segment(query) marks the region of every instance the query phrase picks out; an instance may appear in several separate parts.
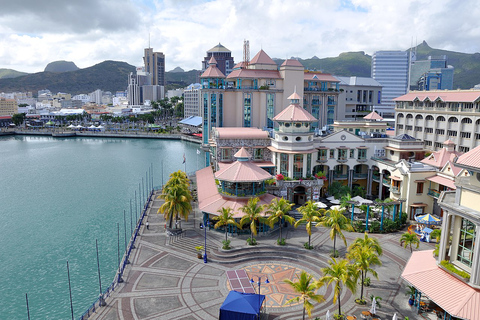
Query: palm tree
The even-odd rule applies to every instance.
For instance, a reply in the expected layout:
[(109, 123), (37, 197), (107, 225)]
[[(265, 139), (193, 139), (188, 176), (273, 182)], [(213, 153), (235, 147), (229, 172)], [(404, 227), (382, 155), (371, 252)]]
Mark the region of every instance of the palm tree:
[(378, 279), (378, 273), (369, 266), (374, 265), (380, 265), (382, 264), (378, 256), (373, 249), (366, 246), (355, 246), (354, 248), (350, 247), (347, 256), (354, 264), (356, 268), (360, 271), (361, 277), (361, 289), (360, 300), (363, 300), (364, 281), (369, 271), (374, 277)]
[(332, 284), (334, 285), (334, 295), (333, 304), (338, 300), (338, 314), (341, 315), (341, 302), (340, 297), (344, 286), (348, 289), (353, 293), (357, 292), (356, 291), (356, 285), (357, 281), (358, 273), (353, 265), (349, 264), (348, 260), (344, 259), (338, 261), (334, 258), (328, 262), (329, 266), (321, 269), (324, 275), (316, 283), (318, 288), (319, 287)]
[(403, 234), (402, 235), (400, 239), (400, 244), (407, 248), (407, 246), (410, 246), (410, 251), (413, 252), (412, 245), (415, 244), (417, 249), (419, 246), (419, 240), (416, 234), (412, 233), (412, 234), (407, 232)]
[(260, 199), (258, 197), (254, 198), (251, 198), (246, 205), (239, 209), (246, 214), (241, 218), (240, 223), (241, 228), (246, 224), (250, 224), (251, 237), (251, 241), (253, 241), (253, 235), (257, 235), (257, 223), (267, 223), (267, 218), (261, 216), (261, 213), (264, 209), (264, 205), (257, 205)]
[(344, 241), (345, 247), (347, 244), (346, 239), (341, 230), (350, 231), (354, 230), (350, 223), (349, 219), (344, 216), (342, 212), (336, 209), (331, 209), (326, 212), (326, 214), (316, 226), (321, 226), (325, 227), (330, 228), (330, 239), (334, 242), (333, 251), (334, 255), (336, 255), (336, 237), (338, 236)]
[(163, 213), (166, 220), (169, 220), (169, 228), (172, 228), (173, 219), (174, 215), (176, 220), (180, 216), (188, 220), (188, 216), (192, 208), (191, 205), (191, 194), (189, 190), (184, 188), (184, 186), (180, 185), (172, 186), (166, 189), (164, 187), (162, 194), (159, 196), (166, 201), (159, 208), (157, 213)]
[(298, 211), (303, 215), (300, 219), (296, 221), (294, 227), (297, 228), (300, 224), (305, 222), (306, 224), (306, 230), (308, 234), (308, 247), (310, 250), (311, 246), (310, 244), (311, 240), (311, 231), (312, 223), (321, 221), (320, 220), (320, 216), (321, 212), (314, 203), (313, 201), (308, 201), (302, 206), (298, 208)]
[(363, 238), (358, 238), (350, 245), (349, 250), (353, 250), (357, 247), (365, 247), (369, 248), (375, 252), (378, 256), (382, 255), (383, 251), (377, 239), (369, 236), (367, 232), (365, 232)]
[(298, 280), (294, 282), (289, 279), (282, 280), (291, 286), (296, 293), (301, 295), (287, 301), (286, 304), (288, 304), (302, 300), (303, 300), (303, 320), (305, 319), (305, 311), (307, 311), (309, 317), (311, 317), (311, 312), (313, 309), (313, 304), (308, 300), (313, 300), (317, 302), (323, 302), (325, 298), (321, 295), (316, 294), (317, 288), (314, 280), (313, 282), (313, 276), (304, 271), (302, 271), (299, 276), (297, 275)]
[(238, 227), (240, 227), (240, 226), (233, 218), (233, 212), (232, 208), (228, 207), (223, 207), (217, 211), (221, 214), (212, 218), (213, 220), (217, 220), (216, 224), (214, 226), (215, 229), (218, 229), (220, 227), (225, 226), (225, 241), (227, 241), (227, 226), (230, 225), (234, 225)]
[(340, 207), (348, 210), (352, 205), (349, 203), (347, 202), (350, 202), (352, 197), (351, 198), (351, 194), (347, 194), (341, 197), (340, 202)]
[(295, 224), (295, 219), (287, 214), (291, 209), (293, 205), (287, 200), (283, 198), (277, 198), (272, 200), (268, 207), (268, 211), (266, 213), (270, 215), (268, 219), (271, 227), (278, 221), (280, 229), (279, 235), (279, 239), (282, 239), (282, 227), (283, 223), (282, 220), (291, 224)]

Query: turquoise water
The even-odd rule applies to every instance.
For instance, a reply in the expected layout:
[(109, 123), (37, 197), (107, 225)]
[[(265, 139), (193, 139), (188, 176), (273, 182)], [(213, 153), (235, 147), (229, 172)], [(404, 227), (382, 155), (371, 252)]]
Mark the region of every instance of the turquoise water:
[[(98, 238), (102, 291), (111, 283), (117, 269), (117, 223), (120, 223), (120, 234), (121, 252), (124, 248), (124, 231), (123, 214), (126, 209), (127, 221), (127, 238), (130, 238), (130, 199), (133, 205), (133, 217), (140, 212), (140, 194), (139, 185), (146, 181), (146, 174), (152, 165), (154, 185), (162, 184), (162, 162), (165, 183), (170, 172), (184, 169), (183, 153), (187, 160), (187, 172), (192, 172), (203, 165), (204, 152), (197, 156), (198, 144), (169, 140), (71, 138), (62, 139), (46, 137), (17, 136), (0, 138), (0, 277), (0, 314), (2, 319), (27, 319), (25, 293), (28, 293), (31, 319), (71, 319), (66, 262), (69, 261), (75, 319), (79, 317), (99, 295), (99, 289), (95, 245)], [(137, 194), (137, 207), (135, 207), (135, 190)]]

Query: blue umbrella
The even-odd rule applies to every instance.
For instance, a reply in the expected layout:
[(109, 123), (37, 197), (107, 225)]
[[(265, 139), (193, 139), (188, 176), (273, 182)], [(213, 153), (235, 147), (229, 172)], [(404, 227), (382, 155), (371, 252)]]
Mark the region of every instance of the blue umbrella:
[(428, 225), (436, 225), (441, 223), (441, 219), (437, 218), (434, 216), (430, 214), (423, 214), (425, 215), (417, 216), (416, 215), (415, 220), (420, 223)]

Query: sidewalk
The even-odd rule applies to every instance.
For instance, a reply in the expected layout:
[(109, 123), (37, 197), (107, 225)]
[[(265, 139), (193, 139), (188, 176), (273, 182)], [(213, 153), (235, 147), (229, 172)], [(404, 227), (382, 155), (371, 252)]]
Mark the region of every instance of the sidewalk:
[[(207, 255), (210, 261), (205, 264), (202, 259), (198, 259), (194, 247), (205, 244), (205, 230), (199, 228), (201, 214), (195, 209), (188, 222), (182, 222), (183, 236), (175, 238), (165, 236), (165, 219), (156, 213), (161, 204), (161, 200), (157, 199), (147, 211), (148, 231), (144, 224), (130, 263), (123, 276), (125, 282), (118, 287), (113, 295), (106, 300), (108, 306), (98, 309), (92, 319), (112, 320), (117, 319), (198, 319), (203, 320), (218, 319), (219, 309), (229, 291), (229, 285), (225, 271), (242, 268), (246, 270), (249, 276), (260, 275), (269, 277), (270, 284), (261, 284), (261, 293), (267, 296), (266, 303), (268, 319), (301, 319), (302, 304), (285, 306), (285, 301), (294, 297), (282, 280), (288, 278), (295, 279), (295, 274), (304, 269), (316, 278), (321, 276), (320, 268), (326, 266), (334, 243), (329, 239), (328, 230), (321, 228), (314, 228), (312, 235), (313, 250), (305, 250), (302, 244), (307, 241), (307, 233), (300, 225), (298, 229), (291, 227), (283, 229), (283, 237), (287, 238), (287, 246), (279, 247), (276, 243), (278, 230), (270, 234), (257, 236), (258, 246), (246, 246), (247, 235), (230, 237), (232, 250), (227, 251), (221, 250), (224, 233), (213, 229), (207, 231)], [(391, 319), (395, 311), (400, 320), (407, 316), (411, 319), (421, 318), (408, 304), (405, 294), (405, 285), (399, 276), (410, 255), (410, 251), (399, 246), (400, 233), (384, 235), (371, 235), (379, 238), (384, 253), (381, 258), (383, 266), (375, 268), (379, 275), (379, 280), (372, 278), (371, 287), (365, 287), (364, 296), (368, 298), (371, 294), (382, 298), (377, 314), (382, 319)], [(359, 295), (360, 287), (357, 294), (353, 296), (347, 289), (341, 295), (342, 312), (347, 315), (355, 315), (361, 320), (361, 312), (369, 309), (371, 305), (359, 306), (353, 302)], [(321, 288), (318, 293), (324, 295), (326, 302), (315, 305), (312, 318), (319, 317), (323, 319), (328, 309), (331, 314), (338, 312), (338, 304), (333, 304), (333, 292), (331, 288)], [(364, 235), (356, 233), (346, 233), (348, 243)], [(337, 238), (337, 249), (341, 255), (345, 255), (345, 246)], [(434, 244), (421, 243), (419, 250), (432, 249)], [(256, 282), (253, 289), (258, 290)]]

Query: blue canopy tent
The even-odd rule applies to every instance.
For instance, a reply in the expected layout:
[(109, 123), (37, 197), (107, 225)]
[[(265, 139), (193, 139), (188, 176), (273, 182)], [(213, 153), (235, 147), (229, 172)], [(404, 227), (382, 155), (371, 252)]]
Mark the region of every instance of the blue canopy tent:
[(220, 308), (219, 320), (255, 320), (259, 319), (260, 310), (264, 300), (265, 300), (265, 295), (254, 294), (250, 293), (243, 293), (235, 291), (230, 291), (224, 302)]

